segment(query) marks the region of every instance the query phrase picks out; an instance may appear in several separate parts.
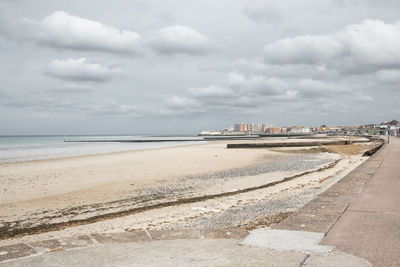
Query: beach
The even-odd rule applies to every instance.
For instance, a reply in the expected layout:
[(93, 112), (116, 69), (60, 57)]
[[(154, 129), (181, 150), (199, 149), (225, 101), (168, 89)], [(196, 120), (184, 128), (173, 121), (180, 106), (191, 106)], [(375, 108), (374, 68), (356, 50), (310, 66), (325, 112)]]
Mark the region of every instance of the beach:
[[(226, 149), (229, 139), (212, 142), (142, 150), (127, 151), (0, 164), (0, 210), (1, 244), (8, 244), (22, 240), (39, 240), (80, 234), (131, 231), (151, 229), (212, 228), (237, 227), (249, 229), (272, 224), (304, 205), (362, 163), (368, 157), (362, 157), (362, 153), (377, 144), (370, 142), (356, 143), (348, 145), (336, 146), (270, 148), (250, 149)], [(304, 142), (305, 139), (286, 139), (253, 140), (251, 142), (273, 142), (277, 141)], [(251, 141), (240, 140), (235, 143)]]

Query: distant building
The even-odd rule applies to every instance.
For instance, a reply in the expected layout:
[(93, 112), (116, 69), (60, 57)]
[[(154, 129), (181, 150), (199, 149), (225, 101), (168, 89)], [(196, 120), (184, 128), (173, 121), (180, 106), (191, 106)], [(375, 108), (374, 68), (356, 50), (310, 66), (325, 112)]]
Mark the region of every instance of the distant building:
[(264, 122), (262, 125), (261, 123), (261, 132), (265, 133), (267, 128), (267, 126)]
[(234, 124), (234, 131), (240, 132), (241, 130), (241, 124)]
[(246, 127), (246, 131), (248, 132), (252, 132), (252, 124), (247, 124)]
[(255, 132), (259, 132), (259, 124), (257, 123), (253, 124), (252, 125), (252, 131)]

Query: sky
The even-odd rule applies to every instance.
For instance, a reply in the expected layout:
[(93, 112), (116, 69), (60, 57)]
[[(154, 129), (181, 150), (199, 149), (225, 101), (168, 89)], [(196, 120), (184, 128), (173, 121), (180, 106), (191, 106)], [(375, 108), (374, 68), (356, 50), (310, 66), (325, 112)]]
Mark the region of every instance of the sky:
[(263, 122), (278, 126), (357, 125), (396, 119), (400, 114), (400, 0), (287, 0), (283, 1), (265, 0), (142, 0), (73, 0), (65, 1), (43, 0), (0, 0), (0, 135), (60, 134), (195, 134), (202, 130), (223, 129), (240, 122)]

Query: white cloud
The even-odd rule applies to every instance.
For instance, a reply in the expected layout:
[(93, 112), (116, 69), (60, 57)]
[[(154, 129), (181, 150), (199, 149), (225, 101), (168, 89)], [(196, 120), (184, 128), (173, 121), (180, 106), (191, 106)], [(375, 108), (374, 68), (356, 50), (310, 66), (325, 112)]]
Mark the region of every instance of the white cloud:
[(111, 79), (115, 75), (120, 73), (120, 69), (116, 68), (110, 68), (99, 63), (92, 62), (85, 58), (73, 59), (72, 58), (65, 60), (53, 60), (48, 66), (46, 73), (51, 76), (59, 79), (77, 82), (105, 82)]
[(154, 50), (161, 54), (203, 54), (208, 52), (215, 48), (215, 43), (209, 38), (205, 35), (190, 27), (186, 26), (179, 25), (169, 26), (171, 27), (162, 28), (151, 37), (150, 44)]
[(199, 88), (190, 88), (189, 90), (190, 94), (196, 97), (216, 97), (220, 98), (231, 97), (235, 96), (235, 95), (234, 91), (229, 88), (223, 87), (215, 86), (211, 86)]
[(99, 51), (111, 53), (118, 53), (141, 54), (149, 48), (161, 54), (204, 54), (213, 50), (217, 47), (217, 43), (202, 33), (188, 26), (176, 25), (162, 28), (145, 38), (135, 32), (126, 30), (121, 30), (104, 24), (100, 22), (70, 14), (64, 11), (57, 11), (38, 21), (25, 18), (21, 20), (1, 20), (6, 24), (2, 28), (5, 36), (19, 40), (30, 41), (40, 45), (71, 50), (84, 51)]
[(333, 38), (325, 35), (326, 36), (301, 36), (293, 38), (281, 39), (274, 43), (265, 46), (264, 50), (265, 60), (267, 63), (278, 64), (311, 64), (324, 62), (340, 55), (343, 51), (343, 46)]
[(265, 62), (275, 64), (319, 64), (326, 65), (330, 67), (341, 68), (345, 71), (360, 72), (365, 72), (378, 70), (384, 68), (400, 67), (400, 34), (400, 22), (389, 24), (379, 20), (365, 20), (359, 24), (351, 25), (333, 34), (327, 35), (320, 35), (300, 36), (292, 38), (282, 39), (268, 45), (264, 49)]
[(100, 22), (73, 15), (63, 11), (57, 11), (39, 21), (24, 19), (22, 24), (16, 25), (16, 24), (9, 26), (16, 29), (9, 29), (9, 34), (17, 34), (19, 39), (26, 39), (34, 42), (43, 45), (59, 48), (74, 50), (95, 51), (99, 51), (115, 53), (139, 53), (141, 44), (141, 36), (133, 31), (122, 30), (109, 26), (105, 25)]

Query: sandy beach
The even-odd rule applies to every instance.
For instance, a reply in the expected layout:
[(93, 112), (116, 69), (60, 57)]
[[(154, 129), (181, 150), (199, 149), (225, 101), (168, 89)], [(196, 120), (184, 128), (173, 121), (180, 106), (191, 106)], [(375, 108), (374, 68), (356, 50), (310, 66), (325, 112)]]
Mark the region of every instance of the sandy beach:
[[(373, 143), (361, 143), (343, 146), (259, 149), (226, 149), (226, 145), (230, 141), (218, 141), (203, 144), (120, 152), (96, 155), (0, 164), (0, 226), (3, 243), (14, 242), (16, 237), (25, 238), (49, 238), (55, 235), (66, 236), (80, 233), (190, 227), (250, 227), (260, 224), (268, 224), (305, 204), (360, 164), (366, 159), (360, 155), (373, 146)], [(29, 236), (29, 232), (37, 234)]]

